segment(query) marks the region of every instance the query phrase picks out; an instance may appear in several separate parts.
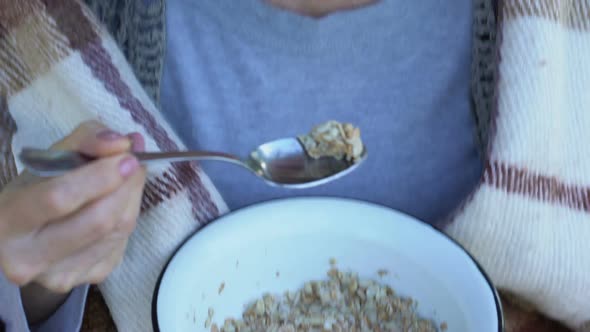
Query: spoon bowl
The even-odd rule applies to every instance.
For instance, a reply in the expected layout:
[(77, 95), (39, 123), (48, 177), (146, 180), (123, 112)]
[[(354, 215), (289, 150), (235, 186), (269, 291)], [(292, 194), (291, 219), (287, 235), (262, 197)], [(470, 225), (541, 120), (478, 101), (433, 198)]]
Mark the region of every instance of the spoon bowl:
[[(366, 147), (358, 160), (351, 162), (330, 157), (313, 158), (308, 155), (297, 138), (283, 138), (260, 145), (249, 154), (246, 158), (242, 159), (230, 154), (220, 152), (198, 151), (164, 152), (143, 152), (134, 154), (142, 164), (151, 163), (159, 161), (174, 162), (197, 160), (208, 160), (228, 162), (243, 167), (273, 186), (303, 189), (325, 184), (348, 174), (357, 168), (367, 157)], [(74, 151), (65, 151), (24, 148), (19, 155), (20, 160), (32, 174), (42, 177), (60, 176), (67, 172), (92, 162), (96, 159)]]
[(252, 171), (266, 180), (268, 184), (294, 188), (305, 188), (320, 185), (334, 180), (348, 174), (358, 167), (366, 158), (367, 154), (365, 149), (360, 159), (354, 163), (330, 157), (324, 157), (316, 159), (310, 157), (297, 139), (291, 138), (286, 138), (273, 141), (260, 145), (258, 148), (251, 152), (245, 163), (248, 167)]

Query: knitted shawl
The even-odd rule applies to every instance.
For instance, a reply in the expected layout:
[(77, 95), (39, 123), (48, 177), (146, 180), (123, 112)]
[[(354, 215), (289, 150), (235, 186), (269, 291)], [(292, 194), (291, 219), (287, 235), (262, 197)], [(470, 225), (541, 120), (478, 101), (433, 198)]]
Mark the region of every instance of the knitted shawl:
[[(586, 240), (590, 235), (590, 150), (584, 143), (590, 139), (590, 71), (590, 0), (504, 0), (495, 8), (491, 0), (475, 0), (472, 95), (474, 113), (478, 126), (477, 137), (487, 166), (481, 180), (470, 197), (445, 224), (444, 231), (466, 247), (484, 267), (498, 288), (516, 295), (546, 315), (574, 329), (581, 329), (590, 319), (590, 261)], [(121, 132), (138, 131), (146, 136), (146, 148), (151, 151), (184, 149), (183, 145), (158, 111), (158, 95), (164, 50), (164, 1), (116, 0), (87, 1), (88, 6), (77, 0), (0, 0), (0, 184), (6, 184), (23, 169), (12, 153), (26, 146), (47, 147), (85, 120), (96, 119)], [(151, 165), (138, 226), (130, 240), (124, 263), (99, 287), (120, 331), (151, 331), (150, 301), (159, 271), (179, 243), (201, 226), (227, 212), (227, 207), (209, 179), (195, 163)]]

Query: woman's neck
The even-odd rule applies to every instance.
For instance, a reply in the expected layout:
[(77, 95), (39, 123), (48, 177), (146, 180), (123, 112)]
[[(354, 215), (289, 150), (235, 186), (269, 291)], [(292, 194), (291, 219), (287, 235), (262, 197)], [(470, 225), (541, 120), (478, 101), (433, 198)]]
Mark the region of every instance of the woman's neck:
[(361, 7), (372, 4), (379, 0), (263, 0), (277, 7), (303, 15), (318, 18), (338, 11), (355, 9)]

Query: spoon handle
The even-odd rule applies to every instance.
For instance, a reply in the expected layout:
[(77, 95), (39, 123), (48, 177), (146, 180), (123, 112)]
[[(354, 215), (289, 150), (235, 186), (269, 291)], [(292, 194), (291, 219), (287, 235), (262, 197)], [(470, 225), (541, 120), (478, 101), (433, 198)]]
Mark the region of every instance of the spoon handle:
[[(58, 176), (77, 168), (88, 164), (98, 159), (73, 151), (68, 151), (46, 150), (30, 148), (24, 148), (19, 156), (20, 160), (32, 174), (43, 177)], [(166, 162), (178, 162), (196, 160), (214, 160), (228, 162), (244, 166), (244, 164), (240, 159), (233, 155), (219, 152), (199, 151), (178, 151), (176, 152), (148, 152), (134, 153), (134, 156), (143, 164), (159, 161)]]
[(230, 154), (220, 152), (206, 151), (177, 151), (173, 152), (147, 152), (133, 153), (140, 162), (145, 163), (155, 161), (178, 162), (196, 160), (215, 160), (236, 163), (241, 163), (241, 160), (235, 156)]

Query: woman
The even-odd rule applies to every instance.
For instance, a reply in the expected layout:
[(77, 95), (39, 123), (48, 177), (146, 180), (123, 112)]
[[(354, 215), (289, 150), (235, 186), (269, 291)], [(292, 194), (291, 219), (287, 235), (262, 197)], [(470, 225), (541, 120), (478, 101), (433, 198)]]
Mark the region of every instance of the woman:
[[(82, 125), (69, 136), (54, 145), (55, 149), (77, 150), (102, 158), (97, 162), (58, 178), (47, 181), (40, 181), (27, 174), (22, 174), (3, 190), (0, 196), (0, 261), (5, 277), (0, 273), (0, 294), (3, 298), (2, 319), (19, 322), (20, 311), (24, 310), (29, 326), (48, 331), (73, 331), (78, 329), (79, 324), (77, 320), (86, 295), (86, 287), (81, 287), (70, 293), (72, 288), (85, 284), (101, 282), (122, 259), (128, 237), (134, 229), (145, 180), (145, 171), (128, 151), (141, 151), (143, 147), (143, 138), (136, 134), (124, 136), (107, 129), (99, 123), (90, 122)], [(5, 278), (21, 287), (22, 309), (12, 300), (18, 297), (18, 290), (11, 286)], [(11, 324), (9, 331), (25, 331), (27, 326)], [(56, 318), (48, 318), (61, 306)]]
[[(162, 113), (189, 148), (243, 153), (258, 144), (285, 135), (285, 128), (298, 133), (304, 132), (319, 121), (334, 119), (353, 123), (361, 128), (364, 142), (371, 147), (371, 158), (355, 175), (315, 189), (293, 192), (270, 188), (250, 177), (218, 164), (205, 169), (232, 210), (271, 198), (299, 195), (337, 195), (377, 202), (405, 212), (440, 227), (476, 187), (483, 170), (486, 124), (482, 117), (488, 111), (485, 92), (476, 92), (478, 108), (472, 110), (471, 71), (473, 40), (472, 21), (479, 8), (470, 0), (455, 1), (451, 4), (433, 0), (419, 2), (358, 0), (308, 1), (295, 0), (171, 1), (167, 3), (167, 55), (164, 61), (161, 92), (157, 83), (158, 61), (141, 54), (141, 35), (125, 39), (133, 24), (133, 8), (143, 5), (129, 1), (110, 3), (88, 1), (92, 9), (103, 18), (120, 41), (130, 60), (135, 60), (136, 73), (156, 100), (160, 96)], [(137, 150), (141, 145), (138, 135), (127, 136), (98, 130), (95, 125), (85, 125), (55, 147), (76, 149), (105, 158), (96, 164), (51, 181), (25, 186), (16, 182), (3, 192), (0, 213), (3, 228), (0, 254), (4, 274), (19, 286), (28, 323), (49, 331), (57, 326), (74, 329), (79, 325), (85, 284), (100, 282), (119, 261), (139, 209), (139, 199), (145, 176), (135, 160), (124, 154), (134, 145)], [(79, 225), (81, 235), (88, 231), (92, 236), (80, 236), (80, 243), (43, 251), (42, 242), (31, 235), (50, 233), (58, 237), (73, 236), (70, 227), (53, 230), (55, 225)], [(39, 207), (42, 218), (18, 208), (38, 201), (51, 201), (49, 208)], [(0, 310), (0, 316), (17, 330), (26, 328), (15, 324), (23, 316), (18, 310), (8, 314)], [(73, 187), (76, 179), (96, 172), (99, 183)], [(95, 233), (92, 226), (106, 214), (113, 217)], [(62, 192), (75, 198), (74, 202), (62, 208)], [(33, 225), (23, 232), (14, 220), (25, 220)], [(15, 292), (5, 281), (1, 292)], [(32, 255), (39, 252), (47, 253), (45, 258)], [(21, 248), (32, 248), (28, 257)], [(105, 258), (104, 252), (114, 253)]]

